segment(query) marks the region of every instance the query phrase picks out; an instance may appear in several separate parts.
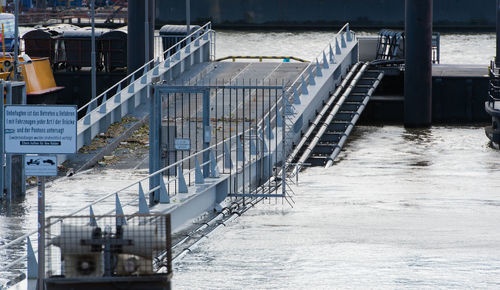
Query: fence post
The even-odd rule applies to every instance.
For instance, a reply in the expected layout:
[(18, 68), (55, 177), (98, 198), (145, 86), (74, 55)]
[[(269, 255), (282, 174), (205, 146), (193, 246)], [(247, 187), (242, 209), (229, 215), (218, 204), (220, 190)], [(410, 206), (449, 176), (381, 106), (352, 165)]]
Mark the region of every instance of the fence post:
[[(210, 116), (210, 93), (209, 88), (203, 91), (202, 109), (203, 113), (202, 112), (203, 138), (203, 149), (209, 148), (211, 139)], [(209, 177), (210, 168), (210, 164), (206, 163), (210, 161), (210, 152), (207, 150), (203, 152), (203, 160), (202, 158), (204, 177)]]
[(118, 193), (116, 193), (115, 198), (115, 205), (116, 221), (116, 225), (125, 225), (127, 224), (126, 219), (124, 216), (124, 214), (122, 206), (119, 198)]
[[(150, 103), (150, 109), (149, 124), (150, 128), (149, 137), (150, 142), (149, 157), (149, 174), (152, 174), (160, 169), (161, 163), (161, 102), (160, 88), (155, 88), (153, 94), (151, 94)], [(160, 185), (160, 179), (162, 176), (160, 173), (150, 177), (149, 186), (150, 190)], [(157, 190), (150, 193), (150, 207), (158, 202), (159, 192)], [(152, 89), (151, 85), (148, 89)]]

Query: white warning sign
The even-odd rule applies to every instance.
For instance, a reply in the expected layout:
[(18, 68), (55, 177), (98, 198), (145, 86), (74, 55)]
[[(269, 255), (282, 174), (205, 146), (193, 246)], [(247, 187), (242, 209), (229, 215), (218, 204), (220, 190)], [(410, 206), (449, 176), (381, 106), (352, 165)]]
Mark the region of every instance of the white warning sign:
[(77, 106), (12, 105), (6, 105), (4, 117), (5, 121), (5, 152), (17, 154), (67, 154), (76, 153), (77, 115)]

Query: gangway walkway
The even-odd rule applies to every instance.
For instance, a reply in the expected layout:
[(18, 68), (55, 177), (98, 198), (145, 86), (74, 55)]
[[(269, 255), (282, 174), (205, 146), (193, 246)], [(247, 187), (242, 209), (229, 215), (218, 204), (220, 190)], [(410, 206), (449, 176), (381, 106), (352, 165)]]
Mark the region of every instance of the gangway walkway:
[[(69, 214), (73, 216), (88, 212), (90, 216), (94, 215), (93, 206), (114, 203), (116, 207), (103, 209), (103, 215), (131, 213), (151, 213), (171, 214), (173, 234), (179, 233), (192, 221), (208, 212), (233, 212), (232, 207), (241, 199), (243, 204), (257, 202), (263, 198), (287, 198), (285, 166), (293, 143), (300, 141), (302, 133), (309, 128), (311, 122), (340, 82), (345, 79), (333, 102), (342, 94), (341, 98), (331, 104), (333, 109), (325, 109), (325, 122), (320, 118), (310, 136), (317, 134), (332, 112), (347, 113), (354, 109), (341, 105), (357, 101), (359, 105), (345, 131), (349, 133), (381, 77), (380, 73), (373, 76), (379, 80), (371, 88), (360, 86), (365, 81), (372, 81), (367, 65), (355, 64), (356, 70), (349, 73), (349, 68), (358, 61), (358, 43), (355, 33), (351, 32), (348, 23), (337, 33), (310, 63), (251, 63), (213, 62), (214, 38), (211, 26), (207, 24), (183, 40), (190, 43), (173, 53), (167, 51), (79, 109), (81, 115), (87, 112), (78, 122), (78, 148), (90, 143), (97, 134), (104, 131), (114, 122), (143, 105), (150, 107), (150, 138), (149, 175), (112, 192)], [(0, 251), (25, 243), (31, 247), (29, 238), (36, 239), (37, 230), (20, 236), (0, 246)], [(173, 145), (161, 146), (159, 144), (171, 144), (170, 135), (191, 140), (190, 149), (168, 151)], [(29, 251), (27, 256), (6, 261), (2, 264), (7, 270), (27, 258), (28, 265), (32, 265), (37, 251)], [(120, 197), (129, 195), (134, 190), (136, 197), (123, 205), (120, 201)], [(354, 96), (358, 89), (368, 91), (367, 97)], [(166, 164), (157, 164), (162, 157)], [(159, 136), (169, 137), (160, 142)], [(351, 97), (347, 91), (354, 91)], [(28, 273), (36, 273), (28, 268)], [(352, 86), (359, 81), (359, 86)]]
[(307, 164), (313, 166), (323, 166), (330, 167), (335, 159), (337, 157), (375, 90), (378, 86), (384, 75), (384, 73), (375, 69), (370, 69), (370, 63), (363, 64), (358, 63), (353, 66), (351, 70), (317, 116), (304, 136), (289, 157), (288, 164), (296, 164), (300, 165), (292, 168), (299, 170), (302, 164)]

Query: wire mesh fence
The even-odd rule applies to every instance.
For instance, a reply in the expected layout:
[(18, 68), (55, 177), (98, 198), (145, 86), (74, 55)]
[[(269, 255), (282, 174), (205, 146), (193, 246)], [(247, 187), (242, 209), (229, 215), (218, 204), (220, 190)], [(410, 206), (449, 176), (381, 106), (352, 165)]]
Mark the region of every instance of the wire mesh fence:
[(134, 276), (167, 275), (172, 274), (171, 253), (171, 234), (170, 215), (157, 215), (153, 214), (143, 215), (130, 215), (78, 216), (58, 216), (48, 218), (48, 224), (53, 224), (46, 229), (46, 238), (48, 246), (46, 250), (46, 278), (84, 278)]
[[(282, 127), (282, 108), (281, 100), (285, 90), (284, 80), (245, 80), (233, 83), (221, 79), (190, 86), (170, 83), (166, 86), (158, 86), (162, 109), (161, 128), (163, 167), (183, 160), (182, 165), (183, 172), (189, 172), (186, 176), (186, 185), (193, 185), (199, 181), (196, 175), (196, 167), (203, 169), (204, 177), (213, 177), (212, 168), (218, 164), (220, 168), (217, 173), (229, 174), (231, 182), (229, 193), (247, 193), (255, 190), (255, 184), (261, 184), (271, 176), (278, 174), (278, 170), (272, 171), (279, 161), (277, 155), (272, 152), (282, 151), (280, 137), (276, 136), (278, 127)], [(173, 167), (164, 173), (166, 179), (167, 191), (171, 194), (175, 193), (177, 188), (178, 168)], [(197, 156), (196, 153), (210, 147), (211, 150)], [(255, 160), (260, 160), (256, 166)]]

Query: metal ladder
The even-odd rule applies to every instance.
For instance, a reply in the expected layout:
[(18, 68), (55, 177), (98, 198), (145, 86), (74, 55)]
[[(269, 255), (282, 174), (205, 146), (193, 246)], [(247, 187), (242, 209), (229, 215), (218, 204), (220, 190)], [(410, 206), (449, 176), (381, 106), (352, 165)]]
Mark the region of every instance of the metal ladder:
[[(289, 163), (300, 164), (309, 164), (312, 166), (331, 166), (342, 148), (373, 93), (378, 86), (384, 75), (381, 71), (369, 69), (371, 63), (366, 63), (361, 66), (359, 63), (352, 68), (350, 72), (326, 104), (300, 142), (293, 152), (292, 158)], [(300, 170), (300, 166), (295, 168), (295, 171)]]

